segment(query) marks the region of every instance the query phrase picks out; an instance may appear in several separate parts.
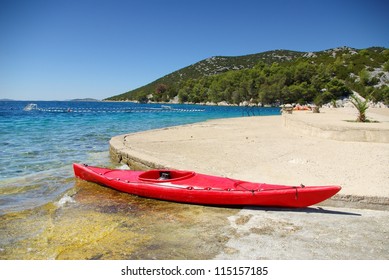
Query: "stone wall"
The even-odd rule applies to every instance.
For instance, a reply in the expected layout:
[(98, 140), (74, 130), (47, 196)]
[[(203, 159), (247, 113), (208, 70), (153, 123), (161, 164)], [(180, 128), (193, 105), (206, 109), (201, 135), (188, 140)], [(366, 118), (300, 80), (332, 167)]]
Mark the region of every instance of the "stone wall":
[(127, 164), (131, 169), (138, 170), (159, 169), (166, 168), (163, 165), (143, 159), (134, 155), (130, 154), (131, 149), (125, 145), (125, 139), (126, 135), (122, 135), (118, 136), (112, 137), (109, 143), (110, 147), (109, 151), (110, 153), (111, 160), (117, 163)]

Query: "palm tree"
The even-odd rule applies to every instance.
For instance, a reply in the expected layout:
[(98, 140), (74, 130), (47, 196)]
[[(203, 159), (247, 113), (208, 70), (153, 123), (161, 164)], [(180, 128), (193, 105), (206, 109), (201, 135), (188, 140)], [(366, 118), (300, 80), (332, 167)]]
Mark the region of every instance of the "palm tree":
[(359, 122), (365, 122), (367, 121), (366, 116), (366, 111), (368, 108), (369, 107), (367, 103), (368, 103), (368, 100), (366, 98), (364, 101), (358, 97), (356, 97), (358, 96), (354, 94), (350, 96), (350, 101), (355, 107), (358, 111), (359, 114), (357, 120)]

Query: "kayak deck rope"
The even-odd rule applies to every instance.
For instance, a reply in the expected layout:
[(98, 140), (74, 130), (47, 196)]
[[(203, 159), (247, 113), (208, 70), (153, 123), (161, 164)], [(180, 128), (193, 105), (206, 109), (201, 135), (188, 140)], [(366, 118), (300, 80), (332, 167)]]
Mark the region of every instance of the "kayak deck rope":
[(242, 183), (246, 183), (246, 182), (239, 180), (234, 179), (226, 177), (226, 179), (228, 179), (234, 182), (234, 187), (237, 188), (235, 187), (240, 187), (247, 191), (251, 192), (254, 197), (255, 194), (255, 190), (251, 189), (249, 189), (241, 185)]

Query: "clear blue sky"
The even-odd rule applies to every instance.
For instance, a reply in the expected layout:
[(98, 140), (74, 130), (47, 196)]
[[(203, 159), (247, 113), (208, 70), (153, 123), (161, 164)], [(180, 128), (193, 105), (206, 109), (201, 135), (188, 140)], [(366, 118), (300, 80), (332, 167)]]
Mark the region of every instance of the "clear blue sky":
[(389, 28), (388, 3), (384, 0), (359, 0), (351, 1), (333, 0), (311, 1), (296, 0), (292, 1), (228, 0), (159, 0), (50, 0), (0, 0), (0, 97), (25, 100), (61, 100), (87, 97), (101, 99), (137, 88), (174, 71), (209, 57), (219, 55), (230, 56), (243, 55), (278, 49), (286, 49), (300, 51), (318, 51), (341, 46), (364, 48), (375, 46), (389, 47)]

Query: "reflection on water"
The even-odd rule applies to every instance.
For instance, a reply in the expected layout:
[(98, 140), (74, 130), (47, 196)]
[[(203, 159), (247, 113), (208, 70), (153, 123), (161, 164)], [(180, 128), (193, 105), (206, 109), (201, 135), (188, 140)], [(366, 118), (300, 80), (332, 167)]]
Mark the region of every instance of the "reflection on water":
[(0, 240), (0, 259), (210, 259), (220, 251), (233, 233), (230, 229), (222, 230), (228, 224), (227, 217), (236, 213), (237, 209), (211, 207), (174, 203), (142, 198), (119, 192), (84, 181), (76, 180), (74, 187), (69, 190), (57, 202), (49, 203), (37, 208), (20, 212), (11, 213), (1, 216), (0, 229), (2, 236)]

